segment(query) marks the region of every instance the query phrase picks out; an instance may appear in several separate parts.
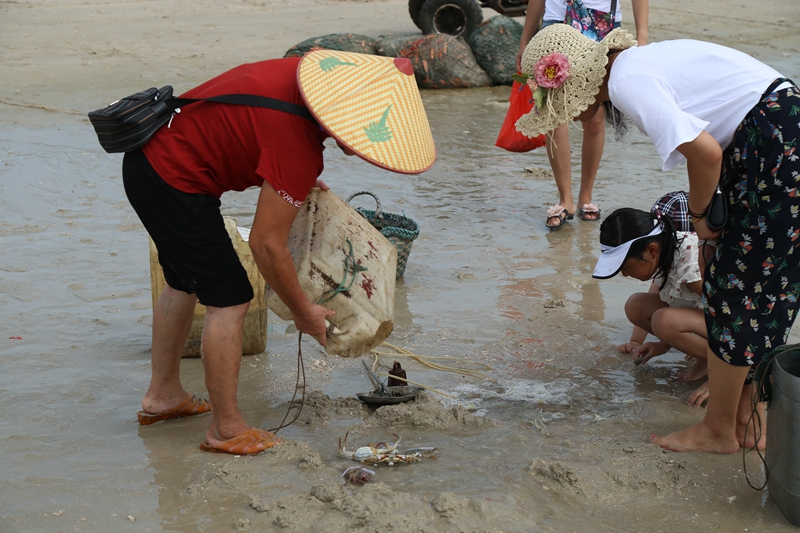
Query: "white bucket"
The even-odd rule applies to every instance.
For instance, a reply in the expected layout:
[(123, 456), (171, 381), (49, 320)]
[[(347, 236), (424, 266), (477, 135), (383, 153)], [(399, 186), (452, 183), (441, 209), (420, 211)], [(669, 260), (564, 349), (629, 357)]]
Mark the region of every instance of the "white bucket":
[[(321, 305), (336, 312), (332, 320), (340, 332), (328, 337), (326, 351), (330, 354), (345, 357), (358, 357), (380, 344), (391, 334), (393, 327), (394, 300), (397, 258), (397, 248), (360, 214), (332, 192), (313, 188), (299, 211), (290, 232), (288, 244), (302, 289), (311, 302), (316, 303), (332, 295), (326, 292), (334, 290), (343, 282), (350, 288), (335, 295)], [(291, 312), (274, 292), (267, 286), (266, 299), (268, 307), (283, 320), (292, 320)], [(345, 272), (348, 259), (365, 268), (354, 273), (352, 268)]]
[[(243, 339), (243, 355), (260, 353), (264, 351), (267, 343), (267, 310), (264, 293), (266, 284), (256, 265), (247, 241), (248, 230), (244, 228), (237, 228), (237, 220), (232, 217), (224, 217), (225, 226), (240, 260), (247, 273), (255, 295), (245, 316)], [(206, 307), (198, 303), (195, 308), (195, 312), (191, 328), (181, 357), (196, 357), (201, 355), (200, 348), (203, 325), (206, 313)], [(158, 261), (158, 253), (154, 243), (150, 238), (150, 261), (152, 304), (154, 310), (165, 283), (163, 271)]]

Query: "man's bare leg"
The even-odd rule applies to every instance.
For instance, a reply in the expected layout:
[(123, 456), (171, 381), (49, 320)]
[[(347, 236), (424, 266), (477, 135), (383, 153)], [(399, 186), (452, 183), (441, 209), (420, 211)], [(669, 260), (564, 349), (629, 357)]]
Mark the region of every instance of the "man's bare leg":
[(734, 366), (724, 362), (715, 355), (709, 349), (706, 354), (709, 367), (709, 398), (705, 417), (700, 423), (662, 437), (653, 436), (652, 441), (658, 446), (675, 451), (693, 451), (730, 454), (739, 450), (738, 436), (740, 403), (743, 394), (744, 384), (749, 368)]
[(201, 343), (201, 348), (206, 384), (212, 408), (210, 426), (207, 432), (207, 443), (213, 446), (242, 433), (249, 429), (238, 408), (237, 391), (242, 352), (244, 321), (250, 302), (244, 304), (223, 308), (208, 306)]
[(152, 371), (150, 385), (142, 401), (142, 409), (147, 413), (155, 414), (175, 406), (185, 399), (188, 394), (183, 388), (180, 379), (180, 368), (181, 356), (193, 320), (197, 296), (174, 289), (166, 284), (156, 304), (153, 316), (151, 360)]

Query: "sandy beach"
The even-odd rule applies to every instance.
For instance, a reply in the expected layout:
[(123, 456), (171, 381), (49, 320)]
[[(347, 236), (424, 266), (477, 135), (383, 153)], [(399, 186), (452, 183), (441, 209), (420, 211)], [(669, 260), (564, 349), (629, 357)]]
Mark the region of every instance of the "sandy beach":
[[(433, 369), (404, 358), (409, 378), (442, 392), (424, 391), (416, 402), (371, 409), (354, 396), (371, 388), (360, 361), (329, 357), (311, 341), (303, 340), (307, 398), (299, 420), (279, 433), (288, 442), (252, 458), (200, 452), (208, 418), (199, 417), (140, 427), (135, 417), (149, 379), (151, 294), (147, 235), (126, 200), (120, 174), (121, 156), (104, 153), (85, 114), (138, 89), (169, 84), (182, 92), (238, 64), (282, 56), (288, 48), (310, 37), (348, 32), (372, 36), (417, 33), (403, 1), (242, 0), (237, 2), (20, 0), (0, 3), (0, 188), (0, 361), (0, 457), (0, 533), (72, 531), (269, 532), (359, 532), (794, 531), (764, 490), (753, 490), (746, 481), (762, 484), (765, 472), (756, 454), (722, 456), (669, 453), (650, 444), (649, 435), (669, 433), (700, 420), (704, 413), (683, 403), (697, 385), (674, 379), (686, 362), (674, 351), (639, 369), (613, 348), (630, 337), (622, 304), (644, 284), (629, 279), (593, 280), (590, 274), (598, 256), (597, 223), (574, 220), (556, 232), (547, 232), (543, 213), (558, 198), (545, 153), (511, 154), (492, 146), (506, 110), (509, 87), (422, 91), (439, 155), (432, 170), (417, 176), (399, 176), (327, 149), (323, 179), (343, 198), (363, 189), (378, 193), (386, 210), (414, 218), (422, 228), (396, 292), (395, 329), (388, 341), (422, 355), (447, 356), (488, 366), (486, 380)], [(748, 52), (795, 80), (800, 79), (800, 2), (650, 1), (650, 41), (684, 38), (709, 40)], [(619, 143), (609, 133), (594, 196), (605, 214), (622, 205), (646, 209), (664, 192), (688, 188), (684, 166), (665, 173), (650, 141), (635, 130)], [(267, 351), (243, 358), (238, 399), (247, 422), (264, 430), (279, 425), (294, 391), (297, 338), (292, 326), (270, 314)], [(439, 454), (418, 464), (376, 468), (372, 481), (364, 486), (343, 485), (342, 472), (356, 463), (338, 454), (337, 441), (349, 431), (348, 448), (402, 437), (400, 449), (435, 445)], [(252, 222), (257, 190), (223, 195), (223, 212), (246, 228)], [(204, 395), (201, 361), (191, 357), (181, 364), (186, 389)], [(625, 0), (623, 27), (632, 28), (631, 4)], [(390, 369), (394, 356), (380, 356), (380, 369)]]

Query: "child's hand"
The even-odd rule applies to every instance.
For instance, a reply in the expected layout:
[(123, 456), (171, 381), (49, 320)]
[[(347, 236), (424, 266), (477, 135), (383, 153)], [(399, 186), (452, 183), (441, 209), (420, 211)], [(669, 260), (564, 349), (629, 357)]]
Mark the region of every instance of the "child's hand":
[(641, 343), (633, 340), (626, 343), (622, 344), (616, 346), (616, 349), (621, 353), (626, 353), (630, 354), (634, 353), (635, 349), (641, 345)]
[(651, 359), (665, 353), (670, 350), (670, 345), (660, 341), (658, 342), (647, 342), (634, 350), (634, 365), (640, 365), (645, 363)]

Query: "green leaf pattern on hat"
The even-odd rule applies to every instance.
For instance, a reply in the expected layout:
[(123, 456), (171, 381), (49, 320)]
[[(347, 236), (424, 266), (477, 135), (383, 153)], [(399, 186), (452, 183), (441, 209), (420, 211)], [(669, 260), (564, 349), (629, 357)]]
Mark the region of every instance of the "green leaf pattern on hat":
[(336, 57), (328, 57), (320, 60), (319, 63), (321, 70), (325, 72), (330, 72), (338, 66), (359, 66), (355, 63), (347, 62), (343, 61)]
[(390, 110), (393, 104), (390, 104), (383, 113), (378, 123), (374, 122), (370, 124), (364, 130), (368, 138), (371, 142), (384, 142), (388, 141), (392, 138), (393, 134), (392, 130), (386, 126), (386, 122)]

